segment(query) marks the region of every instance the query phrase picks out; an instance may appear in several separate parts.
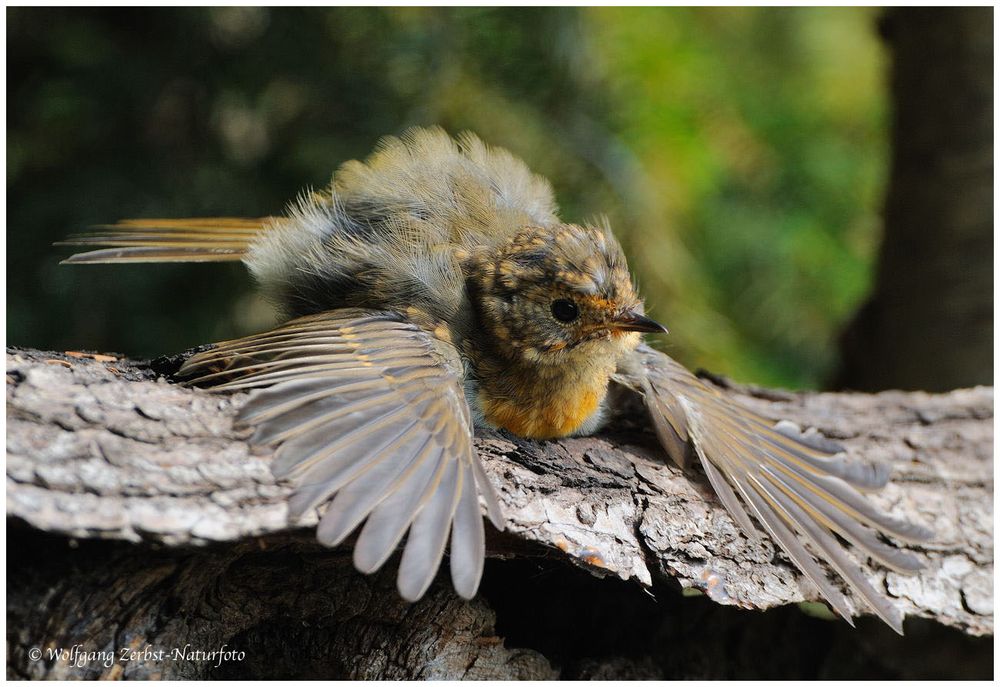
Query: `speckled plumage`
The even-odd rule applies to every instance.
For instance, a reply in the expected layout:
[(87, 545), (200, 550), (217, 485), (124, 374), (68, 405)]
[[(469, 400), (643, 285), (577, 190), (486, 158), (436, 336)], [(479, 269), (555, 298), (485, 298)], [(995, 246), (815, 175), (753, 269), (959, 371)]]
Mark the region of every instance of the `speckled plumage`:
[[(302, 316), (340, 307), (376, 308), (404, 312), (460, 349), (468, 363), (467, 397), (477, 421), (533, 438), (551, 438), (597, 429), (607, 386), (619, 358), (638, 346), (639, 334), (611, 329), (607, 323), (626, 311), (642, 312), (621, 248), (606, 225), (589, 227), (560, 223), (549, 183), (504, 151), (490, 149), (471, 134), (454, 141), (440, 129), (418, 129), (400, 139), (386, 138), (369, 160), (343, 164), (327, 192), (304, 195), (285, 218), (271, 220), (269, 228), (250, 246), (245, 262), (263, 288), (289, 316)], [(571, 328), (555, 321), (548, 312), (552, 300), (562, 295), (575, 300), (584, 312)]]
[(611, 383), (639, 396), (647, 407), (651, 426), (670, 458), (683, 467), (696, 456), (720, 499), (749, 538), (760, 536), (755, 520), (817, 586), (838, 613), (850, 621), (851, 606), (815, 558), (825, 560), (884, 621), (901, 632), (900, 613), (867, 582), (837, 537), (893, 569), (908, 573), (920, 567), (912, 555), (879, 539), (878, 532), (913, 541), (927, 540), (930, 531), (877, 512), (857, 490), (879, 488), (889, 479), (886, 471), (849, 462), (831, 442), (817, 443), (730, 402), (668, 357), (641, 344), (641, 332), (666, 331), (644, 316), (621, 249), (608, 226), (569, 224), (559, 220), (549, 184), (504, 150), (490, 148), (469, 133), (454, 141), (440, 129), (419, 129), (383, 141), (368, 161), (344, 163), (325, 192), (304, 194), (284, 216), (260, 219), (128, 220), (70, 242), (98, 249), (69, 258), (72, 263), (242, 260), (290, 321), (271, 331), (225, 343), (189, 359), (182, 370), (189, 382), (224, 390), (253, 390), (238, 420), (256, 429), (253, 442), (275, 447), (273, 471), (297, 486), (289, 508), (293, 518), (332, 499), (317, 528), (320, 541), (333, 546), (361, 527), (354, 554), (357, 568), (368, 573), (385, 563), (408, 530), (398, 577), (400, 593), (409, 600), (421, 597), (437, 572), (449, 533), (451, 574), (457, 592), (468, 598), (475, 593), (483, 567), (484, 537), (479, 498), (495, 526), (503, 528), (500, 504), (472, 446), (473, 423), (500, 427), (527, 438), (551, 438), (591, 432), (600, 426)]

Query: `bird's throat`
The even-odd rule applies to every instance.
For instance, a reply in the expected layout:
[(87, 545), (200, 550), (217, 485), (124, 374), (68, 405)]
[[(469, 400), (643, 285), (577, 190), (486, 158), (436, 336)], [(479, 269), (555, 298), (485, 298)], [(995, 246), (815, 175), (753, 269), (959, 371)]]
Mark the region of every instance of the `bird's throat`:
[(580, 431), (599, 410), (607, 389), (610, 370), (606, 373), (602, 370), (562, 370), (558, 373), (546, 370), (514, 368), (494, 380), (502, 380), (500, 385), (479, 382), (478, 401), (485, 420), (491, 425), (504, 428), (522, 437), (538, 439), (546, 439), (568, 436)]

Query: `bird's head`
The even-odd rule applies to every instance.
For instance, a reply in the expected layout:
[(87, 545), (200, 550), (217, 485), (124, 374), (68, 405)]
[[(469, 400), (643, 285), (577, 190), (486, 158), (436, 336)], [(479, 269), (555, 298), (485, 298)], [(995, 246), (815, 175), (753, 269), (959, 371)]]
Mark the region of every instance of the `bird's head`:
[(539, 364), (563, 364), (591, 357), (615, 357), (637, 347), (642, 332), (666, 332), (666, 328), (644, 316), (642, 303), (635, 291), (622, 249), (608, 228), (565, 225), (525, 228), (504, 244), (473, 254), (466, 263), (466, 274), (483, 333), (500, 349), (506, 349), (512, 357)]

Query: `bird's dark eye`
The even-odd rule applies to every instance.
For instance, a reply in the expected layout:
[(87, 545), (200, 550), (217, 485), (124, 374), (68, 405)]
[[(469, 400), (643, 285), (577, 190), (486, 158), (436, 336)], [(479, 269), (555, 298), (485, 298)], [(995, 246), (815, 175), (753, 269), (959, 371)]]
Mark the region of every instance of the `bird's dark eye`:
[(551, 304), (551, 312), (556, 319), (562, 322), (570, 322), (576, 319), (579, 314), (579, 310), (577, 306), (572, 300), (566, 299), (556, 299)]

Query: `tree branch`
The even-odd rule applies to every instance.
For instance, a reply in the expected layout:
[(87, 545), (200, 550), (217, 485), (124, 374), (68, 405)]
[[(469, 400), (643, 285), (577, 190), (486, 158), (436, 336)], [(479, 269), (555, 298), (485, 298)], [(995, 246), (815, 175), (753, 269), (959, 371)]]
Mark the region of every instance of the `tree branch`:
[[(496, 432), (477, 437), (477, 447), (504, 505), (509, 530), (488, 537), (489, 562), (481, 596), (468, 604), (451, 594), (445, 570), (426, 599), (412, 606), (399, 601), (393, 588), (394, 566), (369, 578), (352, 571), (348, 547), (326, 550), (311, 541), (316, 512), (291, 525), (286, 519), (287, 485), (274, 483), (265, 453), (252, 453), (231, 419), (246, 397), (181, 388), (162, 377), (177, 361), (164, 359), (150, 363), (13, 349), (7, 355), (7, 514), (21, 555), (8, 583), (9, 675), (24, 677), (166, 677), (329, 676), (362, 678), (465, 677), (521, 678), (666, 675), (659, 657), (590, 659), (533, 637), (530, 623), (497, 613), (551, 583), (532, 576), (558, 576), (561, 588), (584, 589), (591, 621), (605, 597), (645, 615), (645, 588), (678, 613), (695, 600), (704, 615), (718, 612), (705, 600), (684, 599), (669, 588), (696, 588), (716, 603), (760, 610), (818, 598), (816, 590), (769, 541), (751, 545), (716, 500), (703, 476), (668, 466), (635, 408), (624, 408), (611, 433), (552, 442), (531, 442)], [(860, 458), (892, 462), (893, 483), (870, 497), (878, 506), (935, 528), (936, 541), (915, 551), (927, 568), (914, 577), (866, 566), (868, 576), (911, 616), (933, 621), (916, 627), (953, 627), (950, 642), (993, 633), (992, 389), (980, 387), (948, 393), (796, 394), (732, 387), (726, 392), (768, 416), (816, 427)], [(208, 651), (226, 643), (247, 653), (242, 660), (138, 658), (104, 666), (98, 656), (77, 667), (71, 655), (31, 660), (32, 647), (91, 651), (185, 647)], [(505, 647), (500, 625), (525, 642), (522, 649)], [(748, 615), (719, 610), (733, 624)], [(567, 561), (603, 579), (573, 572)], [(703, 675), (687, 666), (670, 674)]]

